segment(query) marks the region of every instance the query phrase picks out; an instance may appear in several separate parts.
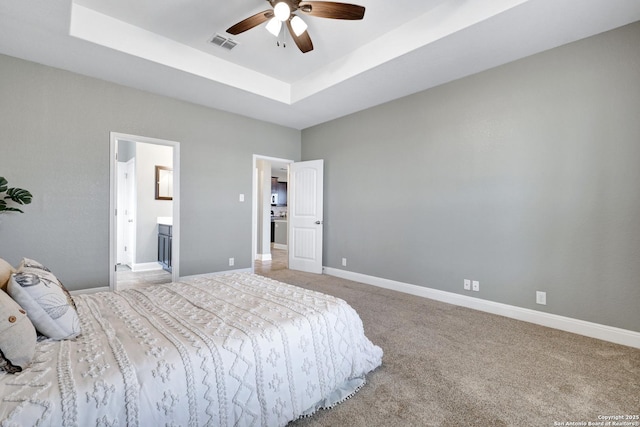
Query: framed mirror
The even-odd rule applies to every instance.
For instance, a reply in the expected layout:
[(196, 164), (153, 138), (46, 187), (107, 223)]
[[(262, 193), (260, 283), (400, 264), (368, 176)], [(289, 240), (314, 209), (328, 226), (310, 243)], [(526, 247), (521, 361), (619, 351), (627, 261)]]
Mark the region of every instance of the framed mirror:
[(155, 166), (155, 179), (156, 185), (155, 200), (173, 200), (173, 169), (165, 166)]

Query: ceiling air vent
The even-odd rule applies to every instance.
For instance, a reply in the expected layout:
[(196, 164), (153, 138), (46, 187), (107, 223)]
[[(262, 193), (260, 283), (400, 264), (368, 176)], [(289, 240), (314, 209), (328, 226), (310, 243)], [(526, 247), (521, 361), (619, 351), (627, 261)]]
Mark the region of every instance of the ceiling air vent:
[(216, 34), (211, 40), (210, 42), (216, 45), (226, 49), (229, 50), (233, 49), (238, 43), (235, 41), (229, 38), (227, 38), (218, 34)]

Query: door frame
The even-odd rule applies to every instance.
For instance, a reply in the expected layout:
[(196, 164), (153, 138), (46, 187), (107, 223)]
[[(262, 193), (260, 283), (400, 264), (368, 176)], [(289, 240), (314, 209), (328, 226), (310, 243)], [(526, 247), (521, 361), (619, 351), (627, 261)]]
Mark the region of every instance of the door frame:
[(117, 290), (116, 276), (117, 250), (116, 242), (117, 234), (116, 208), (117, 204), (117, 158), (116, 154), (119, 140), (124, 140), (158, 145), (169, 146), (173, 148), (173, 217), (172, 240), (172, 280), (176, 282), (179, 278), (180, 242), (180, 143), (175, 141), (161, 139), (115, 132), (110, 132), (109, 179), (110, 191), (109, 198), (109, 258), (108, 262), (109, 280), (109, 287), (112, 291)]
[[(133, 257), (135, 254), (135, 231), (131, 234), (128, 225), (124, 220), (124, 215), (116, 216), (116, 228), (117, 234), (116, 241), (117, 245), (116, 254), (116, 264), (122, 264), (122, 261), (129, 261), (125, 263), (130, 266), (136, 261)], [(123, 194), (120, 184), (123, 183), (122, 173), (132, 177), (131, 180), (125, 179), (126, 190), (124, 205), (128, 211), (126, 215), (129, 216), (131, 212), (135, 216), (135, 204), (130, 203), (135, 197), (135, 185), (133, 185), (133, 178), (135, 178), (135, 157), (125, 162), (116, 161), (116, 166), (118, 175), (116, 183), (116, 204), (118, 200), (122, 201), (121, 197)], [(123, 244), (127, 246), (126, 254), (123, 254)]]
[(251, 261), (251, 271), (255, 272), (255, 260), (257, 253), (257, 226), (258, 218), (257, 214), (258, 204), (258, 186), (257, 163), (258, 160), (263, 160), (272, 162), (285, 163), (289, 164), (295, 162), (294, 160), (254, 154), (253, 156), (252, 179), (252, 228)]

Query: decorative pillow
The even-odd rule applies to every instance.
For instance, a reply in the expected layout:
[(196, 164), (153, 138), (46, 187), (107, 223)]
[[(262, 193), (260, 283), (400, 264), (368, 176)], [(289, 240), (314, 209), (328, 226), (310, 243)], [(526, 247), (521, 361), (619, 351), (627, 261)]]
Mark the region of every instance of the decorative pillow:
[(35, 329), (24, 310), (8, 295), (4, 292), (0, 292), (0, 370), (12, 373), (19, 372), (29, 364), (33, 358), (35, 351), (37, 337)]
[(15, 270), (8, 262), (1, 258), (0, 259), (0, 289), (6, 292), (8, 282), (10, 278), (11, 274), (15, 272)]
[(8, 285), (8, 291), (17, 303), (27, 310), (28, 316), (37, 330), (43, 335), (56, 340), (75, 338), (81, 331), (80, 324), (75, 305), (69, 293), (51, 271), (38, 262), (24, 258), (21, 263), (16, 274), (12, 275)]

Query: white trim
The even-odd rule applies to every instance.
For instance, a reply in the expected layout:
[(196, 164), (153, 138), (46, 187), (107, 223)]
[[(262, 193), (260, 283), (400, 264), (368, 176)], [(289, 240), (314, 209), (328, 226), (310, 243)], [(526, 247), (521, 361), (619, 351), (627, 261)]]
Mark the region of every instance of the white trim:
[(586, 321), (495, 302), (458, 294), (410, 284), (329, 267), (322, 267), (325, 274), (418, 296), (511, 318), (565, 331), (636, 348), (640, 348), (640, 332), (632, 331)]
[(96, 288), (92, 288), (84, 289), (69, 291), (72, 296), (75, 295), (88, 294), (92, 294), (100, 292), (108, 292), (112, 290), (108, 287), (100, 287)]
[(156, 261), (155, 262), (137, 263), (133, 263), (131, 266), (131, 271), (136, 272), (149, 271), (162, 270), (162, 266)]
[(273, 243), (273, 248), (276, 249), (284, 250), (288, 250), (288, 245), (285, 244)]
[(270, 254), (257, 254), (256, 259), (260, 261), (271, 261), (272, 259), (272, 255)]

